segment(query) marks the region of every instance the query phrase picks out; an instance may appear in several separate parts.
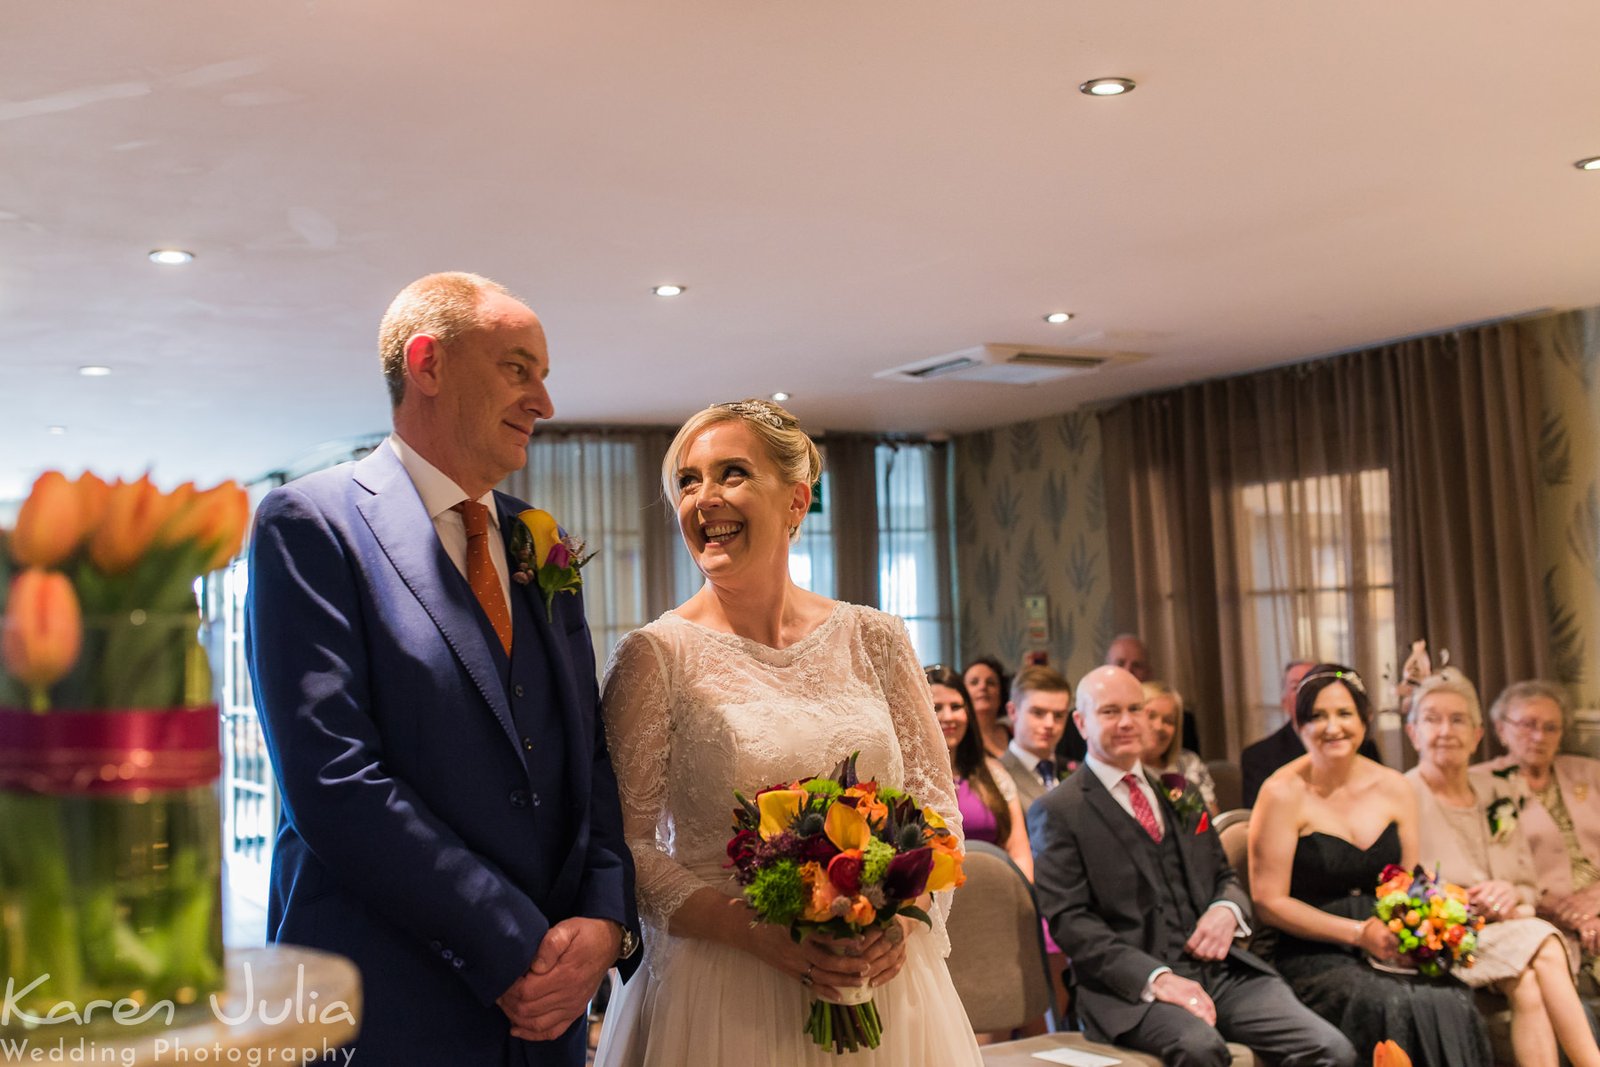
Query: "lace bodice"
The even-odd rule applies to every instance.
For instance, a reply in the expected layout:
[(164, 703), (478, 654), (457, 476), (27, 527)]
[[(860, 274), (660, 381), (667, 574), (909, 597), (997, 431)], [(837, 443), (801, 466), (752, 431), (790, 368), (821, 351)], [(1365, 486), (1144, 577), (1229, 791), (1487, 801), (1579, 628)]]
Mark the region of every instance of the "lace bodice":
[[(829, 772), (839, 760), (859, 750), (859, 775), (904, 790), (941, 813), (957, 834), (961, 832), (946, 747), (933, 713), (928, 689), (902, 620), (877, 610), (841, 603), (815, 631), (782, 651), (667, 614), (627, 636), (615, 649), (605, 674), (603, 708), (607, 737), (618, 779), (627, 839), (636, 863), (640, 914), (650, 927), (649, 954), (655, 960), (671, 945), (666, 933), (670, 917), (696, 890), (713, 885), (731, 897), (739, 894), (726, 866), (735, 788), (749, 795), (766, 785)], [(935, 932), (941, 953), (948, 951), (943, 927), (947, 899), (934, 902)]]

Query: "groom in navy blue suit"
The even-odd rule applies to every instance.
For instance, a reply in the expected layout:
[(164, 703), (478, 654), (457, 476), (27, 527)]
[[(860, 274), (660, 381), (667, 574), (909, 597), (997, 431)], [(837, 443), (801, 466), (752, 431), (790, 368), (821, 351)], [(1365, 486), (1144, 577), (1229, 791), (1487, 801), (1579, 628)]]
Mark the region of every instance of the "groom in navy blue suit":
[(539, 318), (497, 284), (471, 274), (441, 274), (419, 279), (394, 299), (380, 330), (380, 353), (392, 403), (394, 434), (366, 458), (295, 481), (270, 493), (259, 508), (251, 552), (246, 642), (252, 680), (284, 802), (273, 854), (269, 939), (327, 949), (354, 960), (362, 973), (365, 1002), (355, 1061), (374, 1067), (568, 1066), (585, 1061), (585, 1008), (609, 966), (636, 947), (632, 863), (623, 840), (616, 784), (597, 713), (594, 655), (579, 595), (558, 593), (550, 616), (538, 587), (515, 581), (508, 545), (523, 505), (492, 487), (523, 464), (536, 419), (552, 417), (547, 346)]

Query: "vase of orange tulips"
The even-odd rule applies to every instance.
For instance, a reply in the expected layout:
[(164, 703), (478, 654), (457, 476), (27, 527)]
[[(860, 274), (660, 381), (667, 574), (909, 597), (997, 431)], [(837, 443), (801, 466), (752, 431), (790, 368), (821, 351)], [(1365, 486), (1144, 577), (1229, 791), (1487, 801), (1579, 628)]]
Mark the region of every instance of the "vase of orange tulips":
[(8, 984), (0, 1034), (68, 1024), (166, 1022), (222, 986), (220, 881), (219, 726), (195, 595), (196, 580), (237, 555), (249, 513), (245, 493), (231, 482), (202, 492), (189, 485), (163, 493), (146, 478), (109, 484), (88, 473), (73, 481), (52, 471), (38, 478), (11, 531), (0, 531), (0, 963)]

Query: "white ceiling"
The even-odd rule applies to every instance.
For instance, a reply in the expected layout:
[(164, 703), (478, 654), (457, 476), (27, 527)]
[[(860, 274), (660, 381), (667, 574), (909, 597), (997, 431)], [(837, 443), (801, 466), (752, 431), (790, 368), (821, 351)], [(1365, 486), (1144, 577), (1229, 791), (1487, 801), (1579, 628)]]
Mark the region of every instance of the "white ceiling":
[[(1048, 0), (306, 0), (275, 2), (58, 0), (7, 4), (0, 30), (0, 352), (0, 500), (47, 466), (155, 473), (160, 481), (258, 476), (327, 441), (385, 427), (388, 415), (373, 352), (377, 320), (393, 292), (434, 269), (478, 270), (506, 282), (542, 314), (552, 344), (553, 393), (563, 422), (674, 423), (706, 402), (788, 389), (794, 410), (813, 428), (958, 432), (1061, 411), (1094, 400), (1539, 308), (1600, 304), (1600, 176), (1571, 165), (1600, 151), (1600, 3), (1466, 0), (1131, 0), (1102, 4)], [(875, 381), (873, 371), (989, 341), (1137, 349), (1151, 358), (1085, 378), (1032, 387)], [(1139, 80), (1126, 98), (1090, 99), (1076, 85), (1110, 74)], [(158, 269), (144, 255), (158, 245), (195, 250), (191, 267)], [(648, 292), (667, 280), (690, 287), (675, 301)], [(83, 363), (111, 365), (109, 378), (80, 378)], [(1079, 316), (1061, 328), (1040, 321), (1057, 308)]]

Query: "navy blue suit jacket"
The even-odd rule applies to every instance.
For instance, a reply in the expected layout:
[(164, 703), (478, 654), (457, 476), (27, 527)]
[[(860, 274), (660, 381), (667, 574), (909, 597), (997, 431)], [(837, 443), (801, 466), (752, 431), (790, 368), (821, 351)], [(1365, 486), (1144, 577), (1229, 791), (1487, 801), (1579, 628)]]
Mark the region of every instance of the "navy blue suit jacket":
[[(614, 920), (635, 928), (632, 863), (624, 842), (616, 786), (598, 714), (593, 651), (579, 596), (559, 594), (551, 623), (538, 588), (512, 583), (513, 655), (508, 660), (467, 583), (445, 552), (412, 481), (386, 444), (359, 462), (319, 472), (273, 491), (259, 507), (251, 553), (245, 641), (253, 684), (283, 800), (273, 858), (268, 938), (332, 950), (355, 960), (362, 972), (365, 1004), (358, 1059), (385, 1064), (582, 1064), (583, 1025), (548, 1043), (518, 1042), (494, 1000), (527, 970), (551, 924), (576, 916)], [(497, 492), (501, 530), (510, 531), (522, 504)]]

